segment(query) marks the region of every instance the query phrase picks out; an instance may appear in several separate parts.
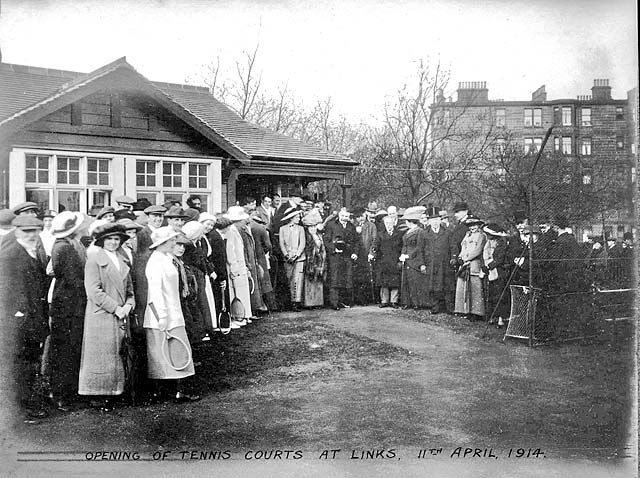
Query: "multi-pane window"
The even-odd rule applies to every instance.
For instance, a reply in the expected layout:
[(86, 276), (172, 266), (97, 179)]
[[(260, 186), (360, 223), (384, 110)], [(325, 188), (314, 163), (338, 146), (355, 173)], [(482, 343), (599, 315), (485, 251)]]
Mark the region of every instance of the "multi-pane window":
[(75, 157), (57, 156), (57, 183), (59, 184), (80, 185), (80, 158)]
[(591, 142), (591, 138), (582, 138), (581, 143), (581, 155), (585, 156), (589, 156), (592, 154), (591, 151), (591, 146), (592, 146)]
[(109, 168), (110, 160), (98, 158), (87, 158), (87, 181), (88, 185), (101, 185), (105, 186), (109, 185)]
[(565, 155), (571, 155), (572, 153), (572, 138), (570, 137), (562, 137), (562, 153)]
[(561, 138), (556, 136), (555, 138), (554, 136), (554, 151), (559, 152), (560, 152), (561, 148)]
[(537, 108), (533, 110), (533, 126), (536, 127), (541, 127), (542, 125), (542, 109), (538, 108)]
[(31, 183), (38, 183), (49, 184), (49, 162), (50, 156), (45, 155), (25, 154), (26, 168), (26, 182)]
[(182, 169), (183, 163), (175, 162), (163, 162), (162, 167), (162, 175), (163, 179), (162, 181), (163, 187), (171, 187), (178, 188), (182, 187)]
[(533, 138), (534, 147), (534, 151), (537, 153), (539, 152), (542, 146), (542, 138), (537, 137), (539, 138)]
[(572, 108), (570, 107), (562, 107), (562, 125), (564, 126), (568, 126), (572, 125)]
[(591, 108), (583, 107), (581, 110), (581, 125), (584, 126), (591, 126)]
[(206, 189), (207, 187), (207, 164), (189, 163), (188, 170), (188, 182), (189, 188)]
[(500, 108), (495, 110), (495, 125), (499, 127), (503, 127), (506, 126), (506, 111), (504, 108)]
[(524, 150), (525, 154), (532, 154), (534, 151), (534, 147), (533, 138), (525, 138), (524, 141)]
[(617, 120), (624, 119), (624, 111), (623, 107), (619, 106), (617, 107), (616, 108), (616, 118)]
[(527, 127), (532, 127), (533, 125), (533, 109), (529, 108), (525, 108), (524, 111), (524, 126)]
[(136, 186), (152, 187), (156, 187), (156, 171), (157, 161), (145, 161), (137, 160), (136, 163)]
[(624, 148), (624, 137), (622, 136), (617, 136), (616, 139), (616, 149), (619, 150), (623, 150)]

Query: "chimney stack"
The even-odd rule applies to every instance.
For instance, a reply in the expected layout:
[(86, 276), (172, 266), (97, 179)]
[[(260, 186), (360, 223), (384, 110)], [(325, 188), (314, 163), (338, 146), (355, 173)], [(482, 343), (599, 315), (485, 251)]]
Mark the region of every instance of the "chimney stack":
[(543, 85), (540, 87), (532, 93), (532, 101), (546, 101), (547, 99), (547, 94), (545, 89), (545, 85)]
[(594, 84), (591, 89), (592, 93), (592, 99), (597, 100), (611, 100), (611, 88), (609, 85), (609, 79), (594, 79)]
[(486, 86), (486, 81), (474, 81), (472, 82), (459, 82), (457, 93), (457, 101), (468, 105), (473, 104), (482, 104), (488, 102), (488, 90)]

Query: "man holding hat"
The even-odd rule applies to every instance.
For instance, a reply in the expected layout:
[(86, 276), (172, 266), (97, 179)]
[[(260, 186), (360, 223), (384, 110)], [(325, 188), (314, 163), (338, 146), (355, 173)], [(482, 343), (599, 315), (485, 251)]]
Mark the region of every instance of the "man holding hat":
[(47, 283), (44, 264), (40, 260), (36, 251), (39, 239), (39, 233), (42, 229), (42, 222), (33, 215), (15, 217), (12, 224), (15, 228), (13, 241), (6, 243), (0, 252), (0, 309), (5, 317), (3, 332), (3, 349), (13, 351), (12, 358), (6, 365), (12, 369), (8, 375), (14, 378), (17, 388), (18, 398), (27, 411), (27, 420), (31, 422), (47, 416), (42, 397), (38, 395), (35, 387), (38, 371), (40, 367), (43, 344), (49, 332), (48, 319), (45, 309), (46, 301)]
[(332, 309), (337, 310), (346, 304), (351, 304), (353, 287), (353, 266), (358, 257), (358, 236), (355, 228), (349, 220), (350, 213), (344, 208), (339, 211), (337, 220), (332, 220), (327, 223), (323, 237), (329, 265), (329, 273), (330, 301)]

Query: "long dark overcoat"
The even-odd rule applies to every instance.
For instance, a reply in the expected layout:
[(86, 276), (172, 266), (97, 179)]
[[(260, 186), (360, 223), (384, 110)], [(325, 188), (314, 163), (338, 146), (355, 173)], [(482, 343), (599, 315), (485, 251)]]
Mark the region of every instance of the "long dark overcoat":
[[(360, 255), (359, 244), (359, 238), (354, 225), (347, 221), (345, 228), (338, 220), (331, 220), (326, 225), (323, 238), (328, 259), (329, 271), (329, 288), (345, 288), (349, 289), (353, 287), (353, 268), (354, 262), (351, 258), (352, 254)], [(344, 246), (341, 248), (342, 252), (337, 252), (336, 243), (339, 240), (344, 242)]]
[(449, 258), (450, 244), (449, 246), (450, 235), (447, 229), (441, 227), (436, 234), (431, 228), (427, 228), (424, 232), (425, 244), (424, 255), (427, 267), (426, 282), (429, 291), (438, 292), (445, 290), (445, 283), (446, 275), (449, 271)]
[(85, 313), (87, 299), (84, 284), (84, 269), (86, 261), (86, 252), (79, 242), (74, 246), (73, 240), (69, 238), (57, 238), (52, 249), (52, 263), (55, 280), (50, 308), (51, 326), (50, 358), (51, 372), (51, 384), (52, 392), (56, 398), (62, 398), (73, 395), (77, 391)]
[(249, 225), (251, 233), (254, 239), (256, 260), (257, 264), (262, 270), (262, 274), (258, 273), (262, 293), (265, 294), (273, 291), (266, 255), (271, 253), (272, 249), (272, 245), (269, 237), (269, 233), (265, 226), (254, 221), (251, 221)]
[(409, 255), (404, 264), (404, 286), (401, 292), (401, 297), (403, 304), (414, 307), (424, 307), (428, 304), (428, 300), (426, 276), (420, 272), (421, 266), (426, 265), (426, 261), (424, 256), (425, 250), (425, 231), (418, 227), (406, 232), (403, 237), (403, 241), (402, 254)]
[(402, 249), (402, 234), (395, 229), (390, 236), (384, 228), (377, 235), (375, 243), (375, 248), (376, 266), (378, 274), (378, 283), (381, 287), (390, 288), (398, 288), (400, 285), (400, 277), (401, 271), (399, 265), (399, 259)]

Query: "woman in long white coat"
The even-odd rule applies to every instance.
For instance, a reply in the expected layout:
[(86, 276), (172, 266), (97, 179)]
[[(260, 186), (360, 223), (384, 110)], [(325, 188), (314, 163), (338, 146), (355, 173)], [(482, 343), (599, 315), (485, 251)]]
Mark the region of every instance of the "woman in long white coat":
[(245, 260), (244, 247), (242, 237), (230, 219), (222, 217), (217, 221), (215, 226), (226, 241), (227, 271), (228, 277), (230, 302), (233, 302), (236, 297), (241, 301), (244, 309), (244, 316), (239, 318), (233, 318), (231, 325), (232, 328), (237, 328), (246, 324), (248, 319), (252, 317), (250, 294), (249, 272)]
[(157, 380), (176, 380), (175, 397), (176, 401), (196, 400), (200, 397), (184, 394), (182, 379), (195, 374), (191, 347), (187, 336), (180, 298), (180, 280), (184, 280), (180, 275), (179, 269), (174, 262), (176, 258), (172, 255), (178, 233), (170, 225), (156, 229), (151, 236), (153, 242), (150, 247), (152, 252), (147, 263), (145, 273), (148, 284), (148, 297), (144, 320), (144, 325), (147, 342), (148, 377)]
[(483, 318), (485, 314), (484, 296), (482, 279), (483, 251), (488, 236), (480, 229), (484, 222), (470, 214), (464, 222), (469, 228), (461, 243), (461, 251), (458, 257), (459, 265), (455, 298), (455, 313), (467, 315), (469, 319)]

